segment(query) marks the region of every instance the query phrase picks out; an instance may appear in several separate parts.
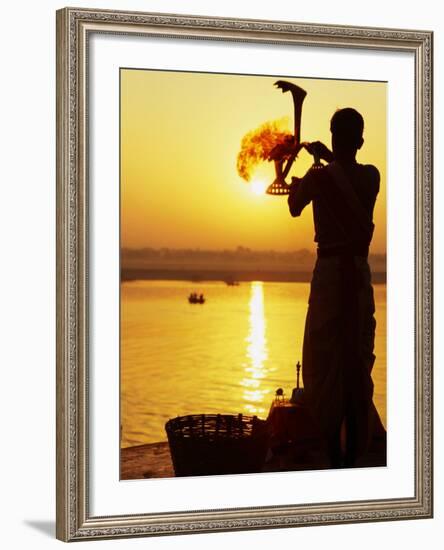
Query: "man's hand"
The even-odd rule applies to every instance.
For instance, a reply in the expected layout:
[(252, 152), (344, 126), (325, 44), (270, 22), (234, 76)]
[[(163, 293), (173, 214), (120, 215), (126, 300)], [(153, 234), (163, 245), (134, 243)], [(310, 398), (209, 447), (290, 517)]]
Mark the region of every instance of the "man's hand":
[(322, 159), (328, 162), (332, 162), (334, 159), (333, 154), (326, 145), (319, 141), (308, 143), (304, 143), (305, 149), (312, 155), (320, 159)]

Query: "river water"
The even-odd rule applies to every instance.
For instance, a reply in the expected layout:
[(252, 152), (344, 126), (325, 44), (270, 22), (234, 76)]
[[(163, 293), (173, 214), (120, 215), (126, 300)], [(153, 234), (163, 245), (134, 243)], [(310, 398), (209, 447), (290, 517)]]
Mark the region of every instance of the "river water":
[[(234, 413), (255, 414), (265, 419), (276, 389), (281, 386), (289, 397), (295, 384), (296, 374), (295, 363), (302, 358), (302, 343), (309, 288), (309, 283), (251, 282), (232, 287), (222, 282), (195, 283), (183, 281), (132, 281), (121, 284), (121, 421), (122, 429), (121, 448), (166, 440), (164, 425), (169, 418), (186, 414), (207, 413)], [(374, 400), (384, 425), (386, 424), (386, 285), (374, 285), (377, 324), (375, 344), (376, 360), (372, 375), (375, 386)], [(191, 292), (203, 293), (206, 298), (205, 304), (189, 304), (187, 298)]]

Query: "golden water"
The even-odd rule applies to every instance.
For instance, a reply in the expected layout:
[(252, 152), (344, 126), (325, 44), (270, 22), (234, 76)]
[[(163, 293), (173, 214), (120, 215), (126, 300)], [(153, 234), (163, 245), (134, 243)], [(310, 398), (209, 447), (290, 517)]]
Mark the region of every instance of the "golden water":
[[(234, 413), (255, 414), (265, 419), (276, 390), (279, 386), (290, 396), (296, 377), (295, 363), (302, 358), (302, 343), (309, 288), (309, 283), (273, 283), (253, 282), (231, 287), (222, 282), (192, 283), (183, 281), (136, 281), (123, 283), (121, 289), (121, 401), (122, 447), (166, 440), (164, 425), (169, 418), (186, 414), (207, 413)], [(386, 421), (386, 285), (374, 285), (377, 324), (375, 344), (376, 361), (372, 374), (375, 386), (374, 400), (384, 425)], [(187, 298), (191, 292), (204, 293), (206, 304), (189, 304)]]

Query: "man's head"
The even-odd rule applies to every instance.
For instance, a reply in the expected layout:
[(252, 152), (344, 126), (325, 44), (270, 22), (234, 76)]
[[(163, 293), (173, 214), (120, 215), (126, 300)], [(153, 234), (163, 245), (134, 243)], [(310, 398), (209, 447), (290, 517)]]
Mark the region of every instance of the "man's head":
[(360, 149), (364, 141), (362, 136), (363, 134), (364, 122), (363, 118), (359, 112), (352, 108), (344, 108), (335, 112), (331, 120), (330, 127), (332, 135), (332, 145), (334, 156), (345, 156), (355, 155), (358, 149)]

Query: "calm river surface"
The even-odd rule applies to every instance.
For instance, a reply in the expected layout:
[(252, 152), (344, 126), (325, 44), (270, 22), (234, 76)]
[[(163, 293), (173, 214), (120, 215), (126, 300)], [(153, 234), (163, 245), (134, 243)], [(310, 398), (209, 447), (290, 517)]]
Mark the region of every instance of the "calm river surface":
[[(229, 286), (222, 282), (195, 283), (182, 281), (131, 281), (121, 285), (121, 401), (122, 447), (167, 440), (163, 425), (170, 418), (186, 414), (219, 412), (253, 414), (266, 418), (276, 388), (282, 387), (288, 397), (295, 384), (295, 363), (302, 358), (302, 343), (309, 288), (309, 283), (285, 283), (259, 282), (243, 283), (238, 286)], [(386, 285), (374, 285), (377, 324), (375, 348), (376, 361), (373, 373), (375, 388), (374, 400), (384, 425), (386, 424)], [(187, 298), (191, 292), (204, 293), (206, 304), (189, 304)]]

